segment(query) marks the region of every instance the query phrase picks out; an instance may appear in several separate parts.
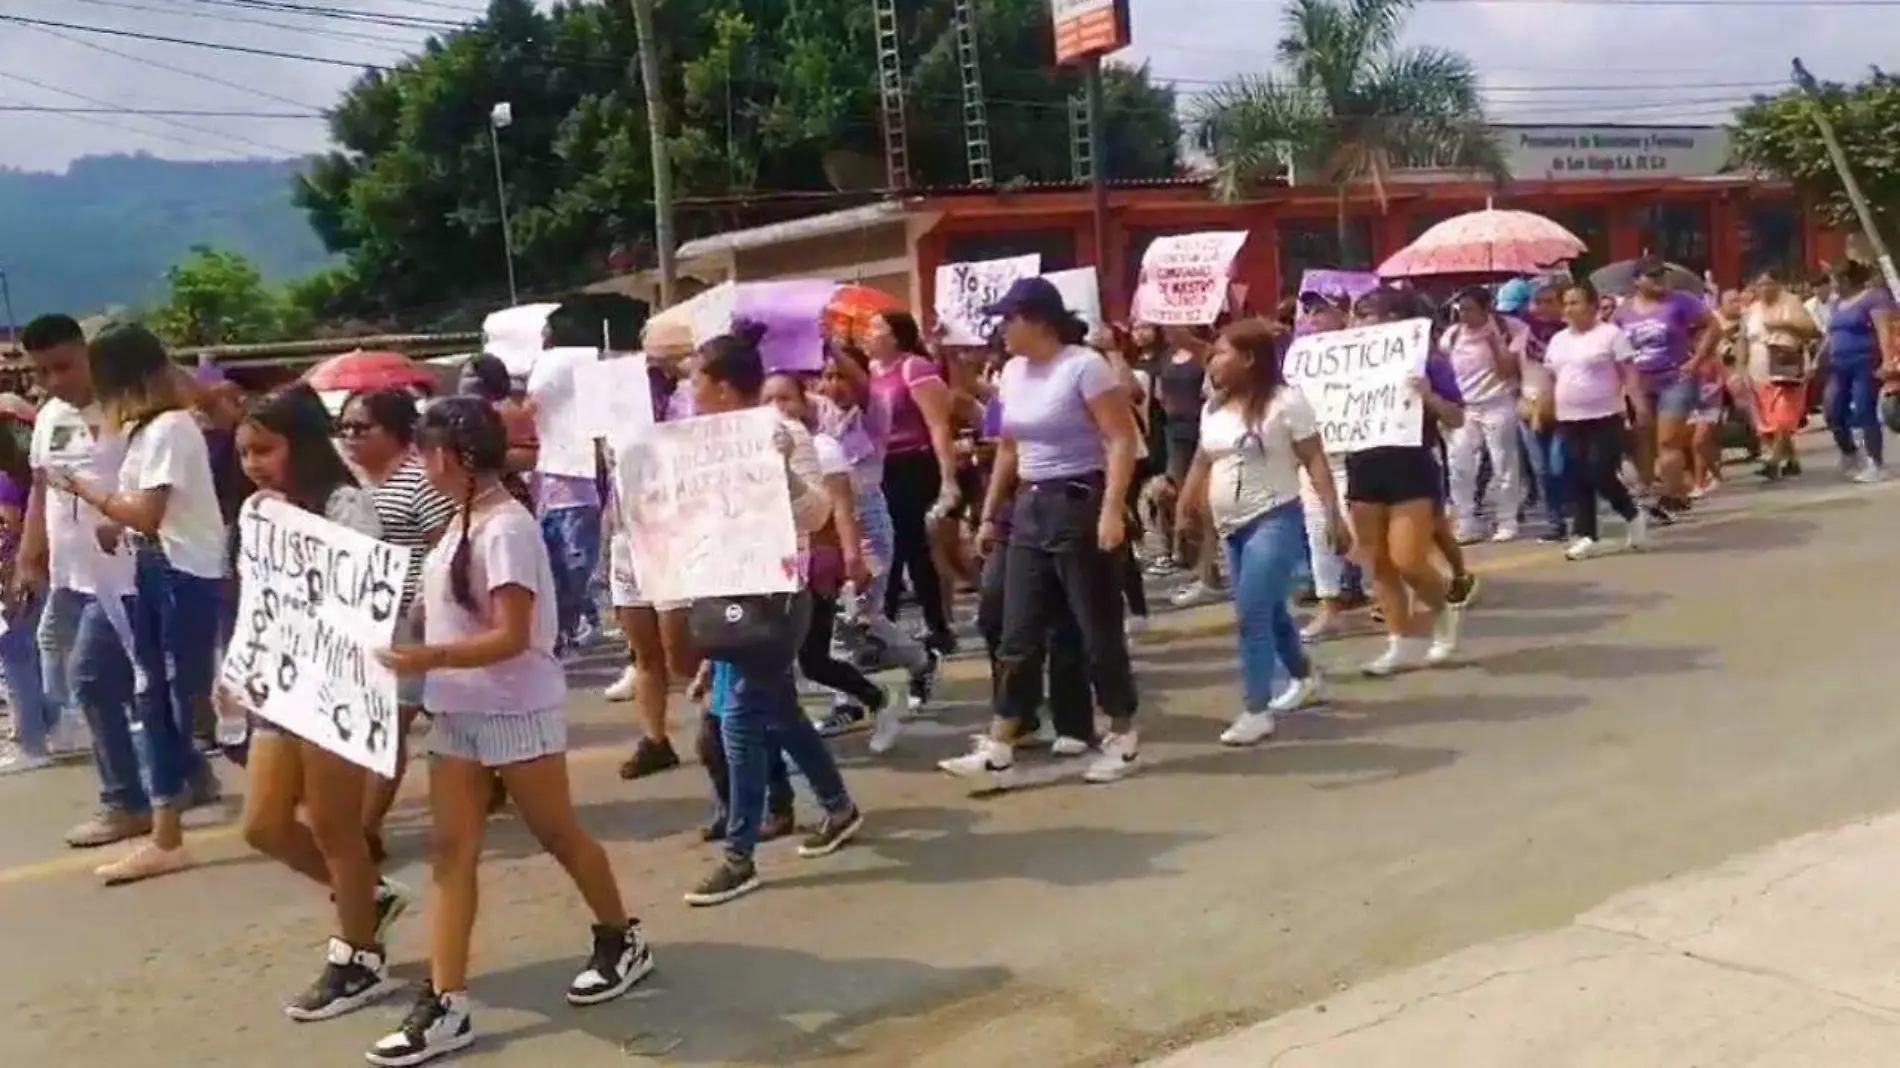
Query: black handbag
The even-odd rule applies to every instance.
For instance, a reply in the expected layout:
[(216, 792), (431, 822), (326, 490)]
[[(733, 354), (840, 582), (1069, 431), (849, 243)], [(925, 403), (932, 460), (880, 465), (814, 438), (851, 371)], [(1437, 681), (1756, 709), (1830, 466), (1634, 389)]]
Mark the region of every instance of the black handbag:
[(688, 630), (697, 648), (706, 658), (735, 663), (793, 659), (803, 641), (808, 614), (799, 612), (802, 594), (783, 593), (697, 599), (688, 607)]

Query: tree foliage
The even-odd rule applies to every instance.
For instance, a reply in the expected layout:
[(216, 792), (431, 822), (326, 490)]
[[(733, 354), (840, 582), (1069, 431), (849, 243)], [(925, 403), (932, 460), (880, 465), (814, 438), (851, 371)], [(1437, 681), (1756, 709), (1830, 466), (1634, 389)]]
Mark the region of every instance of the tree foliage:
[[(520, 278), (528, 291), (543, 291), (651, 260), (651, 164), (631, 10), (624, 0), (566, 0), (543, 12), (529, 0), (494, 0), (481, 22), (430, 42), (395, 71), (367, 73), (343, 96), (330, 119), (336, 150), (312, 163), (296, 193), (328, 248), (346, 257), (343, 273), (306, 293), (326, 315), (400, 316), (418, 324), (491, 307), (505, 295), (502, 232), (489, 125), (492, 105), (509, 102), (515, 119), (498, 140)], [(683, 198), (736, 197), (883, 185), (872, 6), (862, 0), (755, 0), (719, 5), (670, 0), (657, 7), (676, 186)], [(1075, 75), (1054, 71), (1047, 0), (989, 0), (979, 5), (979, 30), (997, 178), (1062, 179), (1071, 174), (1068, 97), (1079, 87)], [(925, 185), (966, 181), (961, 96), (949, 0), (905, 4), (902, 26), (913, 181)], [(1175, 168), (1179, 134), (1172, 92), (1149, 84), (1145, 71), (1118, 70), (1107, 94), (1110, 153), (1117, 177), (1166, 176)], [(687, 211), (679, 219), (684, 239), (725, 226), (732, 217)]]
[(1833, 224), (1858, 231), (1860, 225), (1814, 119), (1816, 105), (1828, 116), (1884, 234), (1893, 236), (1900, 218), (1900, 78), (1876, 70), (1865, 80), (1853, 85), (1823, 84), (1814, 103), (1795, 89), (1773, 97), (1760, 97), (1737, 114), (1732, 131), (1732, 150), (1739, 162), (1792, 183), (1822, 206)]
[(1276, 47), (1280, 70), (1243, 77), (1217, 89), (1199, 103), (1194, 119), (1198, 139), (1216, 156), (1218, 189), (1230, 199), (1261, 183), (1291, 177), (1336, 187), (1340, 197), (1342, 246), (1345, 240), (1345, 196), (1349, 186), (1369, 182), (1382, 201), (1392, 171), (1419, 162), (1482, 171), (1503, 177), (1505, 161), (1487, 125), (1478, 72), (1464, 55), (1440, 49), (1402, 47), (1400, 33), (1417, 0), (1290, 0), (1283, 14), (1282, 35)]
[(254, 343), (276, 340), (302, 326), (280, 291), (269, 286), (255, 264), (242, 254), (194, 245), (186, 258), (166, 269), (167, 297), (147, 317), (148, 324), (171, 345), (181, 347)]

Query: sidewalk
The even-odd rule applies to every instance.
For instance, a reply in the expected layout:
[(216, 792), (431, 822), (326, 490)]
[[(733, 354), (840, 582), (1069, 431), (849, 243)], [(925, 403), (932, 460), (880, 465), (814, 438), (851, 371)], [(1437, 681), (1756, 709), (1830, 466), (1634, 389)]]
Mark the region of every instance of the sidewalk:
[(1331, 999), (1156, 1062), (1151, 1068), (1619, 1068), (1883, 1068), (1900, 1063), (1900, 814), (1792, 840), (1721, 866), (1620, 895), (1561, 929), (1478, 946), (1429, 965), (1366, 984)]

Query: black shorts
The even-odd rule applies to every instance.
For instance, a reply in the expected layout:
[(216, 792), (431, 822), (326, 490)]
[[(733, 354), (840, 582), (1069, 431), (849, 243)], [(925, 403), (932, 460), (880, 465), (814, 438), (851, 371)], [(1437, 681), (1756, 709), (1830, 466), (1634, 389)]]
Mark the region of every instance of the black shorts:
[(1350, 502), (1391, 506), (1421, 500), (1439, 501), (1443, 498), (1444, 472), (1431, 449), (1421, 446), (1376, 448), (1349, 454), (1345, 459), (1346, 499)]

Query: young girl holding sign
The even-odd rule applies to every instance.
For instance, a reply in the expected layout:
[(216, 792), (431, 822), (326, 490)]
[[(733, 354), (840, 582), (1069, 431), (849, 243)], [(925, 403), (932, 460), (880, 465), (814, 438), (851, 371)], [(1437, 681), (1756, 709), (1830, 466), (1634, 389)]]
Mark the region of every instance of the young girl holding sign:
[(419, 440), (429, 482), (458, 505), (458, 513), (425, 560), (422, 579), (423, 643), (381, 650), (377, 658), (402, 675), (425, 675), (425, 705), (436, 717), (432, 732), (431, 805), (435, 842), (431, 980), (399, 1029), (377, 1042), (366, 1055), (370, 1064), (414, 1066), (466, 1047), (474, 1039), (465, 979), (477, 904), (478, 868), (492, 780), (497, 771), (530, 831), (567, 871), (595, 916), (592, 954), (566, 991), (570, 1005), (594, 1005), (618, 998), (651, 972), (654, 961), (637, 924), (627, 913), (605, 851), (577, 822), (568, 777), (564, 670), (553, 653), (558, 630), (554, 577), (537, 521), (502, 485), (508, 461), (508, 436), (499, 415), (479, 398), (450, 398), (433, 403), (422, 417)]
[[(399, 984), (388, 975), (384, 945), (385, 932), (408, 905), (407, 895), (394, 884), (380, 879), (361, 825), (362, 802), (369, 784), (369, 770), (262, 719), (254, 719), (249, 757), (250, 783), (243, 819), (244, 838), (255, 849), (331, 890), (340, 933), (328, 942), (326, 968), (313, 985), (284, 1008), (290, 1019), (305, 1022), (335, 1018), (387, 996)], [(247, 412), (236, 432), (236, 449), (244, 474), (258, 489), (255, 498), (276, 498), (373, 538), (382, 536), (372, 493), (360, 488), (329, 439), (329, 417), (319, 397), (306, 386), (296, 386), (265, 399)], [(242, 698), (220, 684), (216, 694), (222, 717)], [(241, 519), (238, 524), (240, 540), (253, 526)], [(230, 655), (242, 656), (241, 640)], [(248, 630), (248, 621), (240, 621), (240, 635)], [(239, 543), (240, 560), (249, 547)]]

